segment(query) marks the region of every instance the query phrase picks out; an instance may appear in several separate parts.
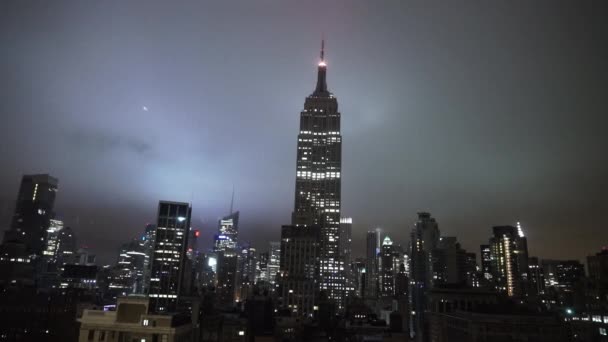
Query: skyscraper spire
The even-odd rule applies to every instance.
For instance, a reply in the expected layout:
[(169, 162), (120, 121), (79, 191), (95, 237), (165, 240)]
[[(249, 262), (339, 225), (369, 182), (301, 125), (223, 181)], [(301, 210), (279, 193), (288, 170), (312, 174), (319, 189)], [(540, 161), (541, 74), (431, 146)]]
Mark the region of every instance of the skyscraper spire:
[(321, 63), (324, 63), (324, 39), (322, 39), (321, 49), (320, 56)]
[(316, 88), (313, 94), (315, 96), (329, 95), (329, 92), (327, 88), (326, 77), (326, 64), (324, 60), (324, 39), (322, 39), (321, 49), (320, 56), (320, 61), (318, 65), (318, 76)]
[(234, 198), (235, 188), (233, 183), (232, 195), (231, 197), (230, 210), (229, 215), (232, 215), (233, 211)]

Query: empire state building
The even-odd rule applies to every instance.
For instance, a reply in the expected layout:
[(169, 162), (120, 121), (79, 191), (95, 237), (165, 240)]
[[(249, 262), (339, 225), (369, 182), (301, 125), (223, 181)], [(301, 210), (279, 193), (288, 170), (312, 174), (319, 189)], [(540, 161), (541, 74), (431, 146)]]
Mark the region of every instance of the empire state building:
[(305, 99), (304, 108), (300, 115), (300, 128), (297, 147), (297, 163), (295, 193), (295, 206), (292, 217), (292, 224), (297, 227), (316, 226), (320, 228), (318, 263), (318, 290), (324, 292), (342, 308), (344, 303), (345, 289), (345, 270), (344, 260), (339, 248), (341, 203), (341, 151), (340, 116), (337, 99), (328, 89), (326, 80), (327, 66), (324, 57), (324, 43), (322, 43), (320, 59), (318, 66), (316, 87), (313, 93)]

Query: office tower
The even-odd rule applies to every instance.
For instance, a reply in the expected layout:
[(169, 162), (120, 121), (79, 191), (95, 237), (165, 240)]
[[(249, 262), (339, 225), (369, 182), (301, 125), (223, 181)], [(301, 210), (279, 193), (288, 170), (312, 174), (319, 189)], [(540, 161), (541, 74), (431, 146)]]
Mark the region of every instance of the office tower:
[(348, 217), (344, 217), (340, 219), (340, 231), (339, 244), (340, 256), (342, 260), (344, 267), (344, 272), (346, 291), (346, 295), (354, 291), (353, 286), (353, 281), (351, 277), (350, 267), (351, 263), (352, 243), (352, 218)]
[(257, 256), (256, 253), (256, 249), (250, 246), (244, 246), (240, 248), (240, 252), (238, 256), (237, 279), (237, 285), (236, 300), (239, 302), (245, 301), (252, 292), (254, 283), (255, 285), (256, 263)]
[[(407, 296), (409, 288), (409, 278), (407, 274), (406, 267), (402, 258), (395, 278), (395, 296), (399, 297), (402, 296)], [(407, 302), (407, 298), (405, 301)]]
[(530, 290), (529, 288), (529, 293), (531, 296), (535, 296), (544, 294), (545, 286), (544, 274), (543, 269), (537, 257), (530, 257), (528, 263), (530, 281), (529, 284)]
[(603, 247), (601, 251), (593, 255), (587, 257), (587, 261), (589, 277), (592, 281), (595, 281), (606, 285), (605, 289), (608, 289), (608, 245), (607, 247)]
[(255, 283), (265, 284), (269, 284), (268, 267), (269, 259), (269, 255), (268, 251), (263, 253), (259, 253), (256, 264), (256, 270)]
[(381, 267), (379, 273), (379, 286), (380, 284), (379, 292), (380, 296), (387, 297), (391, 297), (395, 295), (395, 289), (397, 277), (400, 272), (402, 263), (401, 254), (399, 246), (393, 244), (393, 243), (389, 236), (386, 236), (383, 240), (380, 255), (380, 263)]
[(227, 248), (218, 252), (217, 267), (217, 287), (216, 289), (218, 298), (218, 302), (221, 307), (228, 308), (233, 307), (235, 303), (236, 285), (236, 279), (238, 260), (237, 252), (233, 249)]
[(467, 268), (467, 254), (465, 250), (461, 248), (460, 243), (458, 243), (456, 237), (440, 237), (437, 247), (432, 251), (433, 267), (433, 284), (456, 284), (463, 285), (467, 283), (467, 274), (469, 270)]
[(366, 284), (365, 289), (366, 291), (364, 295), (367, 298), (374, 298), (378, 297), (379, 291), (379, 266), (380, 260), (379, 256), (381, 251), (381, 230), (378, 228), (372, 231), (368, 231), (366, 239)]
[(232, 212), (218, 221), (218, 233), (215, 237), (214, 246), (214, 251), (217, 252), (229, 249), (233, 251), (237, 249), (238, 228), (239, 218), (239, 211), (234, 212), (230, 211)]
[(585, 276), (584, 264), (577, 260), (552, 260), (546, 259), (542, 261), (542, 268), (544, 273), (545, 283), (546, 287), (554, 287), (560, 290), (572, 291), (575, 283)]
[(45, 263), (49, 265), (53, 265), (52, 268), (54, 268), (54, 265), (57, 263), (58, 255), (59, 239), (60, 233), (64, 226), (63, 221), (59, 220), (51, 219), (50, 221), (49, 228), (47, 229), (45, 250), (43, 252)]
[(466, 253), (465, 256), (466, 261), (465, 264), (466, 284), (470, 287), (480, 287), (480, 275), (479, 268), (477, 264), (476, 253)]
[(403, 260), (402, 262), (404, 266), (404, 272), (405, 274), (409, 279), (410, 275), (410, 259), (408, 254), (404, 252), (402, 256)]
[(305, 99), (304, 109), (300, 115), (300, 127), (297, 146), (297, 162), (294, 211), (292, 217), (292, 224), (298, 226), (319, 226), (321, 230), (319, 273), (319, 289), (327, 294), (328, 298), (336, 302), (339, 308), (343, 308), (345, 291), (344, 263), (340, 257), (340, 249), (341, 177), (341, 149), (340, 116), (336, 97), (328, 91), (326, 80), (326, 73), (327, 67), (324, 58), (324, 50), (322, 45), (321, 54), (321, 59), (318, 65), (317, 84), (313, 93)]
[(224, 217), (218, 221), (218, 234), (215, 235), (214, 250), (217, 256), (217, 286), (218, 300), (220, 305), (227, 308), (233, 306), (235, 302), (235, 297), (237, 290), (238, 254), (237, 250), (238, 236), (239, 212), (233, 212), (231, 204), (230, 214)]
[(320, 227), (316, 226), (299, 226), (290, 225), (282, 227), (281, 234), (281, 244), (280, 269), (281, 279), (280, 286), (281, 290), (280, 294), (283, 300), (283, 307), (288, 309), (296, 315), (301, 315), (312, 316), (316, 302), (318, 287), (318, 268), (320, 249), (320, 243), (322, 236), (322, 231)]
[(433, 274), (432, 251), (437, 248), (439, 241), (440, 234), (436, 220), (432, 218), (430, 213), (424, 212), (419, 212), (417, 221), (411, 233), (410, 246), (410, 294), (410, 307), (412, 311), (412, 316), (410, 320), (410, 335), (421, 342), (425, 337), (426, 327), (428, 323), (425, 318), (425, 309), (427, 306), (427, 292), (433, 285)]
[(147, 293), (150, 285), (151, 269), (151, 264), (153, 257), (154, 249), (154, 245), (156, 230), (156, 226), (153, 224), (147, 224), (144, 230), (144, 233), (141, 238), (143, 242), (143, 252), (145, 253), (144, 268), (144, 279), (143, 284), (144, 286), (143, 293)]
[(111, 271), (108, 288), (111, 293), (115, 295), (143, 294), (145, 289), (145, 268), (147, 257), (144, 248), (144, 241), (140, 239), (136, 239), (122, 245), (120, 249), (115, 267)]
[(277, 275), (279, 272), (281, 266), (280, 261), (281, 263), (281, 242), (275, 241), (270, 241), (269, 244), (269, 249), (268, 272), (268, 280), (271, 285), (271, 288), (275, 291), (277, 284)]
[(22, 179), (17, 198), (15, 211), (12, 221), (10, 229), (5, 232), (4, 241), (12, 241), (25, 244), (26, 253), (32, 257), (41, 256), (45, 247), (46, 233), (50, 226), (50, 220), (55, 217), (53, 210), (58, 184), (58, 180), (46, 174), (38, 174), (36, 175), (24, 175)]
[(152, 267), (149, 292), (150, 302), (149, 312), (157, 313), (174, 312), (177, 308), (181, 292), (183, 276), (183, 270), (185, 262), (188, 234), (190, 230), (191, 210), (190, 204), (181, 202), (159, 201), (154, 248), (151, 267)]
[(354, 262), (351, 263), (351, 271), (355, 296), (362, 298), (365, 296), (366, 276), (366, 259), (361, 258), (357, 258)]
[(491, 245), (480, 245), (481, 267), (481, 271), (482, 275), (481, 284), (484, 287), (490, 288), (494, 288), (494, 284), (492, 266), (492, 260)]
[(528, 259), (527, 242), (519, 225), (518, 227), (508, 226), (499, 226), (493, 227), (493, 236), (490, 240), (493, 278), (496, 289), (501, 292), (505, 292), (509, 297), (519, 297), (527, 295), (528, 283)]

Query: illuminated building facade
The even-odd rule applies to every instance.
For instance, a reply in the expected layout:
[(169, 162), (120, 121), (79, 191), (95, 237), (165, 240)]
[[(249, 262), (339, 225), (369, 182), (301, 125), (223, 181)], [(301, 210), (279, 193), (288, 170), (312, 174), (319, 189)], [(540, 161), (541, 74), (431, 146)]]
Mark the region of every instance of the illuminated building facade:
[(281, 265), (281, 242), (277, 241), (270, 241), (269, 244), (269, 253), (267, 270), (268, 274), (268, 280), (271, 285), (274, 291), (277, 285), (277, 275), (279, 272)]
[(327, 294), (328, 298), (336, 302), (339, 309), (343, 308), (346, 284), (345, 277), (345, 266), (340, 251), (341, 178), (341, 149), (340, 116), (337, 99), (327, 88), (326, 77), (327, 66), (324, 57), (323, 46), (321, 52), (321, 59), (318, 65), (317, 84), (313, 93), (305, 99), (304, 109), (300, 114), (300, 127), (297, 146), (297, 162), (294, 211), (292, 217), (292, 224), (299, 227), (319, 226), (321, 230), (319, 270), (319, 289)]
[(45, 250), (43, 251), (44, 259), (47, 264), (56, 265), (58, 258), (59, 236), (64, 226), (63, 221), (59, 220), (51, 219), (50, 221), (49, 228), (47, 229)]
[(238, 229), (239, 221), (239, 211), (235, 211), (237, 212), (232, 212), (227, 216), (219, 220), (218, 225), (218, 233), (215, 237), (214, 246), (214, 251), (217, 252), (229, 249), (232, 250), (236, 250), (237, 248)]
[(495, 287), (498, 291), (506, 293), (509, 297), (519, 297), (527, 295), (528, 289), (528, 281), (529, 277), (527, 241), (519, 224), (518, 227), (510, 226), (499, 226), (493, 227), (493, 236), (490, 240), (491, 256), (493, 278)]
[(162, 201), (159, 202), (153, 255), (149, 294), (150, 300), (150, 312), (162, 313), (176, 311), (181, 292), (183, 276), (191, 217), (191, 207), (189, 203)]

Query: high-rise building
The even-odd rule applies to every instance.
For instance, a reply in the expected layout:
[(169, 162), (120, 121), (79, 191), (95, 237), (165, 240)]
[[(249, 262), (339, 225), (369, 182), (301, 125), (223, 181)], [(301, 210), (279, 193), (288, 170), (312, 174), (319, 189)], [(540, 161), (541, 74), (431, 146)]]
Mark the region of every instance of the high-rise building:
[(480, 287), (480, 275), (479, 268), (477, 262), (476, 253), (466, 253), (465, 255), (466, 261), (465, 266), (466, 282), (467, 286), (472, 287)]
[(64, 226), (63, 221), (59, 220), (51, 219), (50, 222), (49, 228), (47, 229), (45, 250), (43, 252), (45, 262), (49, 265), (56, 265), (58, 258), (58, 251), (59, 239), (60, 233)]
[(281, 287), (280, 295), (283, 301), (283, 307), (298, 315), (312, 316), (316, 303), (318, 287), (318, 270), (320, 243), (322, 233), (320, 228), (316, 226), (297, 226), (291, 225), (282, 227), (281, 236), (281, 245), (280, 270), (281, 278), (280, 289)]
[(440, 237), (439, 243), (432, 253), (433, 263), (433, 284), (456, 284), (463, 285), (468, 283), (467, 253), (460, 245), (457, 241), (456, 237)]
[(546, 287), (554, 287), (559, 290), (572, 291), (575, 283), (585, 276), (585, 271), (584, 266), (579, 260), (554, 260), (544, 259), (542, 262), (542, 268), (544, 273), (545, 283)]
[(26, 253), (32, 257), (41, 256), (46, 244), (46, 235), (50, 225), (50, 220), (54, 218), (54, 204), (59, 180), (46, 174), (38, 174), (36, 175), (24, 175), (22, 179), (17, 198), (15, 211), (10, 228), (4, 235), (4, 241), (11, 241), (25, 244)]
[(237, 245), (239, 217), (239, 211), (235, 211), (237, 212), (232, 212), (227, 216), (219, 220), (218, 225), (218, 234), (215, 236), (214, 247), (215, 252), (224, 251), (222, 250), (230, 249), (234, 251), (237, 249)]
[(351, 276), (350, 267), (351, 263), (352, 243), (352, 218), (348, 217), (344, 217), (340, 219), (340, 231), (339, 244), (340, 256), (344, 265), (344, 274), (346, 281), (346, 295), (352, 294), (354, 290), (353, 281)]
[(380, 286), (379, 281), (380, 256), (381, 250), (381, 230), (379, 228), (367, 232), (366, 243), (366, 283), (364, 296), (367, 298), (377, 298), (379, 294), (379, 290)]
[(494, 288), (494, 284), (492, 266), (492, 260), (491, 245), (480, 245), (481, 267), (481, 275), (482, 273), (481, 281), (481, 285), (488, 288)]
[(218, 301), (220, 305), (225, 308), (229, 308), (233, 307), (235, 303), (236, 287), (236, 281), (238, 261), (238, 256), (236, 250), (229, 248), (217, 252), (218, 259), (217, 260), (217, 289)]
[(240, 248), (240, 252), (238, 256), (237, 277), (237, 284), (236, 301), (243, 302), (248, 298), (250, 294), (253, 294), (253, 286), (256, 280), (256, 264), (257, 256), (256, 249), (250, 246), (244, 246)]
[(220, 305), (227, 308), (232, 307), (235, 303), (235, 299), (238, 289), (237, 283), (238, 263), (238, 250), (237, 246), (238, 242), (239, 211), (232, 212), (232, 204), (230, 209), (231, 213), (218, 221), (218, 233), (215, 237), (214, 247), (214, 251), (217, 255), (217, 288), (218, 298)]
[(160, 313), (176, 311), (181, 292), (183, 276), (191, 217), (191, 208), (190, 203), (163, 201), (159, 201), (154, 248), (151, 267), (152, 267), (149, 291), (150, 303), (150, 312)]
[(602, 248), (602, 250), (594, 255), (588, 256), (587, 261), (589, 277), (592, 281), (595, 281), (605, 285), (608, 292), (608, 246)]
[(380, 296), (385, 297), (393, 297), (396, 293), (396, 281), (398, 280), (398, 276), (401, 270), (402, 261), (401, 256), (400, 246), (394, 245), (389, 236), (386, 236), (383, 240), (380, 255), (380, 263), (381, 267), (379, 273), (379, 283), (380, 287), (379, 292)]
[(318, 65), (317, 84), (313, 93), (305, 99), (304, 109), (300, 114), (300, 127), (297, 146), (297, 162), (294, 211), (292, 217), (292, 224), (299, 227), (320, 226), (321, 232), (319, 263), (319, 289), (327, 294), (328, 298), (336, 302), (339, 308), (343, 308), (345, 292), (345, 270), (344, 263), (340, 255), (341, 176), (341, 149), (340, 116), (337, 99), (327, 88), (326, 77), (327, 68), (322, 47), (321, 52), (321, 59)]
[(544, 273), (541, 265), (537, 257), (530, 257), (528, 262), (529, 276), (529, 281), (530, 279), (529, 286), (530, 286), (529, 293), (531, 296), (535, 296), (544, 294), (545, 286)]
[(518, 227), (508, 226), (499, 226), (493, 227), (493, 236), (490, 240), (490, 242), (493, 278), (495, 287), (498, 291), (503, 292), (512, 297), (519, 297), (527, 295), (528, 285), (528, 258), (527, 241), (518, 223)]
[(355, 296), (362, 298), (365, 296), (366, 276), (366, 260), (362, 258), (358, 258), (353, 262), (351, 264), (351, 271)]
[(418, 219), (411, 233), (410, 246), (410, 293), (410, 307), (412, 311), (412, 316), (410, 320), (410, 335), (420, 342), (425, 339), (428, 323), (425, 317), (425, 310), (427, 306), (427, 292), (433, 287), (433, 273), (432, 253), (439, 243), (440, 232), (436, 220), (432, 218), (430, 213), (424, 212), (418, 212)]
[(156, 230), (156, 225), (148, 223), (144, 229), (144, 233), (141, 238), (143, 247), (143, 252), (145, 253), (144, 270), (144, 280), (143, 282), (144, 286), (143, 293), (147, 293), (150, 285), (151, 269), (151, 263), (153, 258), (154, 250), (154, 245)]
[(271, 287), (275, 292), (277, 285), (277, 275), (279, 272), (281, 265), (280, 261), (281, 255), (281, 242), (277, 241), (270, 241), (269, 244), (269, 252), (268, 267), (267, 265), (268, 271), (268, 280), (271, 285)]
[(148, 256), (145, 252), (144, 247), (144, 241), (140, 239), (135, 239), (122, 245), (120, 249), (116, 264), (111, 273), (110, 282), (108, 286), (110, 291), (117, 295), (139, 294), (143, 294), (145, 289), (145, 267)]

